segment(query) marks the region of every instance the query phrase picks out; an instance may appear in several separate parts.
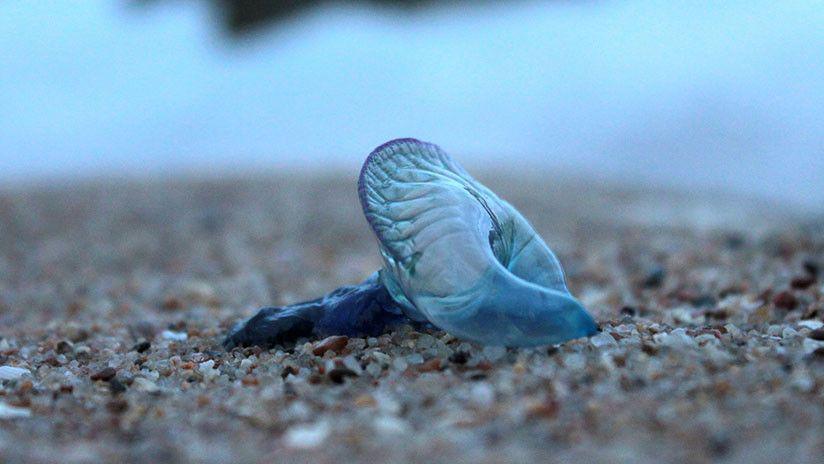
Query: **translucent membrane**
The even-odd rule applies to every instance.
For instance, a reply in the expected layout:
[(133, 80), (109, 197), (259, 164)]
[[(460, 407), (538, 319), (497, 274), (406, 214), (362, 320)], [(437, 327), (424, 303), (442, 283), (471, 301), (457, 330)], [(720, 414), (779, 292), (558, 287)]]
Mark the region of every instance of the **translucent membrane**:
[(362, 169), (359, 181), (359, 196), (366, 217), (378, 239), (384, 263), (380, 279), (395, 302), (402, 307), (405, 314), (415, 320), (425, 320), (457, 336), (489, 345), (524, 346), (551, 344), (594, 334), (598, 330), (594, 320), (568, 291), (559, 261), (525, 219), (511, 206), (478, 182), (437, 146), (412, 139), (399, 139), (380, 146), (369, 155)]

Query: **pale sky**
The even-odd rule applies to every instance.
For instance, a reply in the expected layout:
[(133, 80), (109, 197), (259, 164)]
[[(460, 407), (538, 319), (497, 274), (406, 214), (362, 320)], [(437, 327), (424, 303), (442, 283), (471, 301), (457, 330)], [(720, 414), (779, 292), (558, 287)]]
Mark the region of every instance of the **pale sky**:
[(817, 1), (650, 1), (514, 2), (511, 6), (449, 7), (401, 17), (379, 10), (325, 8), (273, 28), (243, 44), (221, 40), (219, 29), (200, 2), (165, 2), (144, 9), (109, 0), (36, 2), (11, 0), (0, 4), (0, 183), (116, 174), (149, 175), (181, 172), (333, 165), (355, 170), (371, 149), (392, 138), (411, 136), (438, 143), (468, 165), (539, 164), (546, 169), (690, 189), (718, 188), (786, 200), (815, 209), (824, 205), (824, 9)]

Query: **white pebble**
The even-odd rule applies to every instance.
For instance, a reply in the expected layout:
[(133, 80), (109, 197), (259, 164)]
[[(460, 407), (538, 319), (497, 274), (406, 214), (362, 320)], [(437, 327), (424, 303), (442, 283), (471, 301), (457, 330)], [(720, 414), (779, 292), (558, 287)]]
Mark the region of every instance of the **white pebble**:
[(245, 371), (246, 371), (254, 365), (254, 362), (252, 361), (248, 358), (244, 358), (240, 363), (240, 368)]
[(10, 406), (4, 403), (0, 402), (0, 419), (8, 419), (23, 418), (30, 417), (31, 413), (29, 409), (21, 408)]
[(285, 433), (284, 438), (286, 445), (294, 448), (305, 449), (315, 448), (321, 445), (326, 439), (330, 432), (330, 428), (326, 422), (319, 422), (314, 424), (302, 425), (293, 427)]
[(815, 330), (820, 328), (824, 326), (824, 322), (816, 320), (803, 320), (798, 322), (798, 325), (803, 328), (807, 328), (811, 330)]
[(398, 357), (394, 359), (392, 364), (394, 369), (400, 371), (404, 371), (407, 369), (408, 365), (407, 361), (403, 358)]
[(677, 328), (668, 333), (658, 333), (653, 336), (653, 340), (657, 343), (665, 346), (678, 347), (691, 346), (695, 345), (695, 340), (687, 334), (685, 329), (681, 328)]
[(617, 346), (617, 342), (613, 336), (606, 332), (602, 332), (595, 336), (591, 337), (589, 341), (594, 347), (599, 348), (611, 346)]
[(815, 381), (805, 367), (800, 369), (795, 369), (791, 377), (790, 382), (792, 386), (803, 392), (808, 393), (812, 391), (815, 386)]
[(376, 362), (372, 362), (367, 365), (366, 370), (372, 377), (379, 377), (382, 371), (382, 367), (377, 363)]
[(566, 367), (573, 371), (582, 369), (586, 367), (586, 358), (584, 355), (577, 353), (570, 353), (563, 358), (563, 361)]
[(494, 403), (495, 395), (493, 388), (487, 382), (479, 382), (472, 386), (470, 393), (470, 399), (472, 403), (482, 407), (489, 407)]
[(214, 360), (210, 360), (203, 362), (199, 363), (198, 368), (205, 380), (212, 380), (220, 375), (220, 371), (214, 368), (215, 362)]
[(730, 335), (734, 338), (738, 338), (742, 336), (742, 331), (736, 326), (732, 324), (726, 324), (724, 327)]
[(0, 380), (16, 380), (21, 378), (25, 375), (30, 375), (30, 371), (28, 369), (11, 366), (0, 366)]
[(810, 354), (820, 348), (824, 348), (824, 341), (820, 341), (809, 338), (805, 338), (803, 342), (803, 350), (806, 355)]
[(374, 420), (373, 424), (377, 432), (385, 434), (402, 434), (408, 431), (409, 427), (406, 422), (401, 419), (391, 416), (380, 415)]
[(385, 414), (390, 415), (396, 415), (400, 413), (402, 409), (402, 405), (394, 398), (386, 392), (382, 391), (378, 391), (374, 396), (377, 404), (378, 409)]
[(387, 366), (391, 363), (391, 359), (392, 360), (390, 356), (380, 351), (375, 351), (371, 353), (371, 355), (375, 361), (376, 361), (382, 365)]
[(428, 334), (422, 334), (418, 339), (416, 343), (416, 349), (427, 349), (431, 347), (435, 344), (435, 338)]
[(186, 341), (188, 338), (188, 334), (183, 332), (176, 332), (168, 330), (164, 330), (161, 334), (162, 338), (169, 340), (178, 341)]
[(160, 390), (156, 384), (150, 380), (142, 377), (134, 378), (133, 384), (136, 389), (148, 393), (158, 393)]

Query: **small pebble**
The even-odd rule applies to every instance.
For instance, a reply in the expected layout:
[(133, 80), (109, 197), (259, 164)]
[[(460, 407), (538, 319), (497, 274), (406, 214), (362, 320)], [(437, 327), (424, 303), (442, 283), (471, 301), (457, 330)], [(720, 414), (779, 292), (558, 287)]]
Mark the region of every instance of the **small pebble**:
[(632, 306), (623, 306), (620, 310), (620, 314), (626, 316), (632, 317), (636, 316), (638, 312), (636, 308)]
[(248, 371), (254, 365), (254, 361), (253, 361), (249, 358), (245, 358), (241, 361), (240, 365), (240, 369), (244, 371)]
[(824, 327), (824, 322), (816, 320), (801, 320), (803, 321), (799, 321), (798, 325), (803, 328), (807, 328), (813, 330), (818, 329), (822, 327)]
[(116, 376), (117, 372), (114, 368), (106, 367), (90, 375), (90, 379), (94, 381), (108, 381), (112, 379)]
[(433, 372), (441, 370), (441, 359), (437, 358), (433, 358), (427, 361), (422, 364), (417, 368), (419, 372)]
[(375, 398), (371, 395), (367, 394), (363, 394), (354, 399), (354, 404), (359, 407), (373, 407), (377, 405)]
[(198, 370), (203, 376), (205, 380), (209, 381), (213, 380), (220, 375), (220, 371), (214, 368), (215, 361), (210, 359), (210, 360), (204, 362), (198, 363)]
[(349, 338), (346, 336), (330, 336), (314, 344), (312, 349), (312, 353), (317, 356), (323, 356), (328, 351), (332, 351), (340, 354), (347, 345)]
[(354, 371), (348, 368), (344, 367), (339, 367), (331, 370), (327, 374), (329, 378), (333, 383), (340, 384), (344, 383), (345, 379), (348, 377), (358, 377), (358, 374)]
[(467, 363), (470, 357), (469, 353), (465, 351), (457, 351), (448, 357), (450, 362), (461, 365)]
[(26, 418), (31, 416), (31, 410), (24, 408), (20, 408), (8, 405), (0, 401), (0, 420), (5, 419), (9, 419)]
[(604, 331), (590, 338), (589, 341), (594, 347), (599, 348), (610, 346), (617, 346), (618, 344), (614, 337), (610, 334), (608, 332)]
[(666, 276), (666, 272), (664, 268), (660, 267), (656, 267), (647, 274), (642, 283), (643, 287), (648, 288), (656, 288), (661, 286)]
[(495, 398), (495, 394), (494, 390), (490, 384), (486, 382), (478, 382), (471, 387), (470, 394), (470, 400), (475, 404), (482, 407), (490, 407), (494, 402)]
[(813, 285), (816, 281), (816, 278), (811, 275), (806, 276), (802, 276), (798, 277), (792, 279), (790, 284), (792, 288), (797, 289), (802, 289), (800, 290), (806, 289)]
[(184, 332), (178, 332), (169, 330), (165, 330), (161, 333), (161, 337), (167, 340), (176, 341), (186, 341), (188, 338), (188, 334)]
[(106, 409), (113, 414), (121, 414), (128, 410), (129, 404), (127, 400), (123, 398), (113, 398), (106, 403)]
[(824, 328), (817, 328), (819, 329), (812, 330), (808, 335), (808, 337), (814, 340), (820, 341), (824, 341)]
[(67, 354), (72, 352), (74, 348), (73, 343), (67, 340), (62, 340), (55, 345), (55, 351), (60, 354)]
[(696, 343), (694, 339), (687, 334), (685, 329), (681, 328), (677, 328), (668, 333), (664, 332), (653, 335), (653, 340), (657, 343), (661, 345), (673, 347), (681, 347), (695, 345)]
[(143, 340), (135, 344), (132, 348), (132, 350), (137, 352), (139, 353), (143, 353), (147, 351), (151, 348), (151, 343), (147, 341)]
[(159, 387), (155, 383), (148, 379), (142, 377), (138, 377), (134, 379), (133, 386), (139, 391), (152, 394), (160, 391)]
[(401, 419), (396, 417), (381, 415), (376, 418), (373, 422), (376, 432), (383, 434), (403, 434), (409, 432), (409, 425)]
[(803, 263), (804, 270), (810, 275), (814, 277), (818, 277), (820, 270), (820, 265), (816, 262), (812, 260), (808, 260)]
[(0, 380), (16, 380), (21, 378), (27, 375), (31, 375), (29, 370), (24, 368), (9, 366), (3, 365), (5, 366), (0, 366)]
[(112, 394), (119, 394), (124, 392), (128, 389), (123, 383), (116, 378), (114, 378), (109, 381), (109, 389)]
[(330, 433), (330, 428), (328, 424), (324, 422), (317, 422), (319, 423), (295, 426), (286, 431), (284, 435), (284, 441), (287, 446), (300, 449), (310, 449), (318, 447), (326, 440)]
[(798, 300), (791, 292), (787, 291), (783, 291), (776, 295), (773, 299), (773, 303), (776, 307), (787, 310), (791, 310), (795, 309), (798, 304)]

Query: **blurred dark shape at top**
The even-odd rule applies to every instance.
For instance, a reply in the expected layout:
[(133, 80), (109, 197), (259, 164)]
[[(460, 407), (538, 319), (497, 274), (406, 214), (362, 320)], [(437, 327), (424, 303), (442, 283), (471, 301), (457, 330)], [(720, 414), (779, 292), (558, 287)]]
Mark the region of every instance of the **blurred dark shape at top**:
[[(298, 15), (318, 6), (334, 4), (345, 5), (368, 5), (378, 7), (391, 8), (403, 11), (414, 11), (430, 6), (453, 4), (460, 0), (310, 0), (200, 0), (210, 3), (217, 14), (224, 30), (233, 37), (239, 37), (268, 25), (273, 24)], [(140, 4), (156, 3), (161, 0), (134, 0)], [(465, 2), (475, 4), (483, 2), (480, 0), (462, 0)]]

